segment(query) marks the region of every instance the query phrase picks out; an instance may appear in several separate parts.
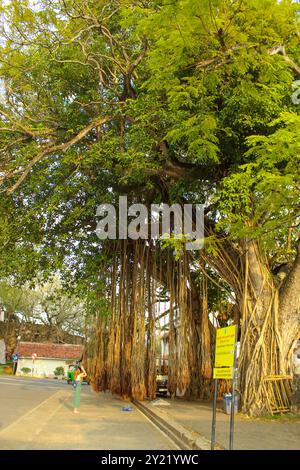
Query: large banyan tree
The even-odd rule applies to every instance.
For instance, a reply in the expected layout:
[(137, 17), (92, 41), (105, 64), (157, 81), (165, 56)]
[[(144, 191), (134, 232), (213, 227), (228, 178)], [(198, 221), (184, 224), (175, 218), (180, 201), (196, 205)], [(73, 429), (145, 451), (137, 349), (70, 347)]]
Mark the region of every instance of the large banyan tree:
[[(156, 394), (156, 372), (158, 367), (157, 334), (159, 327), (159, 320), (167, 313), (160, 309), (161, 303), (168, 303), (168, 379), (171, 396), (175, 396), (178, 392), (186, 396), (207, 398), (211, 396), (212, 358), (211, 340), (213, 340), (213, 327), (209, 325), (206, 279), (190, 271), (190, 262), (189, 255), (185, 250), (175, 256), (171, 249), (162, 249), (159, 243), (137, 240), (123, 240), (104, 246), (105, 255), (96, 285), (95, 294), (88, 299), (92, 311), (98, 311), (87, 320), (87, 346), (86, 355), (87, 365), (91, 373), (93, 385), (96, 390), (109, 390), (126, 398), (144, 399), (146, 397), (153, 398)], [(102, 282), (101, 287), (99, 292), (99, 278)]]
[[(205, 281), (208, 276), (228, 291), (235, 303), (235, 320), (241, 327), (241, 352), (239, 360), (239, 385), (244, 411), (257, 415), (265, 409), (264, 377), (289, 374), (292, 343), (300, 336), (300, 247), (299, 236), (300, 180), (299, 176), (300, 144), (299, 129), (300, 123), (297, 84), (300, 75), (299, 38), (299, 7), (290, 1), (262, 0), (177, 0), (173, 1), (81, 0), (39, 0), (32, 6), (28, 0), (3, 1), (2, 14), (0, 127), (1, 231), (1, 272), (26, 278), (39, 269), (46, 273), (67, 269), (73, 286), (89, 291), (91, 285), (104, 315), (98, 316), (94, 331), (94, 363), (98, 382), (125, 396), (153, 396), (154, 390), (153, 306), (160, 288), (172, 296), (183, 334), (190, 339), (169, 351), (174, 360), (170, 373), (171, 393), (178, 387), (202, 397), (210, 389), (212, 330), (208, 315)], [(140, 241), (99, 243), (95, 235), (97, 205), (103, 202), (116, 203), (120, 194), (127, 194), (131, 202), (201, 203), (205, 205), (205, 246), (203, 250), (174, 257), (172, 249)], [(179, 375), (171, 370), (180, 361)], [(170, 312), (170, 343), (173, 334)], [(117, 353), (121, 344), (125, 354)]]

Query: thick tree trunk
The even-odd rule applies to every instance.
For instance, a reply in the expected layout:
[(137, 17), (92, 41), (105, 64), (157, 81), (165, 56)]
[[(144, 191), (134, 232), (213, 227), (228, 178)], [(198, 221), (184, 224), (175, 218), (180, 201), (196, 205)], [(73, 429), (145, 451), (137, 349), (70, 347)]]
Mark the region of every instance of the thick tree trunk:
[(285, 281), (279, 292), (279, 302), (280, 316), (279, 323), (282, 334), (282, 347), (284, 366), (285, 367), (290, 364), (292, 349), (295, 340), (300, 338), (300, 238), (297, 247), (297, 252), (293, 267)]
[(239, 301), (242, 310), (241, 329), (241, 349), (239, 361), (239, 385), (243, 411), (251, 415), (260, 415), (267, 410), (267, 394), (265, 385), (265, 377), (273, 375), (287, 375), (290, 370), (290, 362), (291, 350), (293, 343), (299, 334), (299, 308), (300, 294), (299, 290), (300, 272), (299, 252), (292, 271), (281, 291), (275, 283), (260, 252), (258, 244), (248, 241), (246, 250), (244, 291)]
[(190, 364), (191, 376), (191, 382), (188, 391), (188, 395), (193, 398), (210, 399), (212, 394), (212, 350), (211, 346), (212, 340), (212, 330), (210, 327), (209, 323), (206, 286), (206, 279), (203, 279), (202, 293), (199, 287), (195, 282), (191, 282), (191, 314), (192, 326), (191, 330), (192, 334), (192, 351)]

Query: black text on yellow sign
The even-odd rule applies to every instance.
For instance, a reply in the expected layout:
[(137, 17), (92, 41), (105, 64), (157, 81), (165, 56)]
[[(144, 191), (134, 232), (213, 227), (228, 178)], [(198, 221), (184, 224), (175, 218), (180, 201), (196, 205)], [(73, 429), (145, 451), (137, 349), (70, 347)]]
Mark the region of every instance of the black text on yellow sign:
[(236, 325), (232, 325), (224, 328), (217, 329), (216, 339), (215, 360), (215, 368), (221, 368), (225, 367), (232, 368), (234, 363), (234, 356), (236, 337)]
[(218, 367), (213, 369), (213, 379), (225, 379), (229, 380), (233, 378), (233, 368), (231, 367)]

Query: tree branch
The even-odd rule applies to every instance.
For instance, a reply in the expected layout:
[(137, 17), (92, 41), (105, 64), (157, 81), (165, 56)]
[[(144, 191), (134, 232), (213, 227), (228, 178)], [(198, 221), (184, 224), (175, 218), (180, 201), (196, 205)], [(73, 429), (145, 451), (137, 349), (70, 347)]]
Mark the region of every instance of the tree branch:
[[(6, 191), (8, 195), (13, 193), (21, 184), (24, 181), (34, 165), (41, 160), (45, 156), (55, 152), (61, 151), (64, 152), (72, 146), (83, 139), (93, 128), (104, 124), (112, 119), (111, 117), (102, 117), (94, 120), (90, 123), (77, 134), (73, 138), (66, 142), (48, 147), (45, 148), (32, 159), (28, 164), (25, 169), (19, 171), (23, 173), (16, 182), (10, 187)], [(6, 179), (4, 175), (4, 179)]]
[(296, 74), (300, 76), (300, 67), (286, 54), (285, 47), (283, 46), (277, 46), (275, 47), (274, 47), (268, 51), (270, 55), (281, 54), (286, 62), (287, 62)]
[[(219, 67), (234, 61), (232, 57), (230, 57), (231, 53), (243, 49), (247, 49), (258, 46), (258, 44), (247, 44), (243, 45), (237, 45), (232, 47), (228, 49), (219, 56), (212, 57), (212, 58), (201, 61), (196, 64), (196, 68), (205, 68), (214, 65), (215, 67)], [(275, 46), (268, 50), (268, 54), (272, 56), (272, 55), (281, 54), (285, 60), (296, 74), (300, 76), (300, 67), (288, 56), (286, 52), (285, 47), (280, 45), (281, 46)]]

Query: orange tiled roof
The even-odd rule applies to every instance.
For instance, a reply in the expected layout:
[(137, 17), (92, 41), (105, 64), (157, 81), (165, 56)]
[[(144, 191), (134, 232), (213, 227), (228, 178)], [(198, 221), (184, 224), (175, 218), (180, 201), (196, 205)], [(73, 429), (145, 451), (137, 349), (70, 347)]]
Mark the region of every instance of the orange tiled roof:
[(48, 358), (71, 359), (80, 359), (82, 355), (83, 351), (83, 345), (67, 344), (43, 343), (20, 342), (17, 348), (16, 352), (18, 352), (20, 357), (31, 357), (33, 353), (37, 354), (38, 358)]

